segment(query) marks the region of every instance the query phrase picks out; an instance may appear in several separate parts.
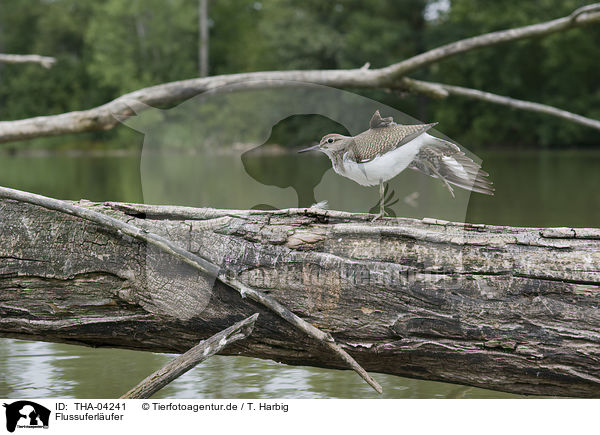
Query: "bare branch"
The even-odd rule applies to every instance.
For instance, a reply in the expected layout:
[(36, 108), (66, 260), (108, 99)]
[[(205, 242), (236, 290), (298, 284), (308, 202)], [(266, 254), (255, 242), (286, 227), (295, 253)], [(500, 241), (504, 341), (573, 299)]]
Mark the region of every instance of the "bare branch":
[(248, 337), (252, 332), (257, 318), (260, 314), (256, 313), (255, 314), (237, 323), (201, 342), (186, 352), (175, 358), (163, 367), (146, 378), (136, 386), (123, 395), (121, 399), (145, 399), (149, 398), (168, 384), (210, 357), (219, 352), (227, 346), (241, 339)]
[(27, 55), (5, 54), (0, 54), (0, 63), (10, 63), (14, 64), (23, 63), (37, 63), (41, 65), (46, 68), (51, 68), (56, 61), (55, 57), (51, 57), (36, 55)]
[(0, 122), (0, 143), (23, 140), (39, 137), (51, 136), (89, 131), (108, 130), (116, 126), (119, 120), (140, 112), (151, 106), (159, 106), (177, 103), (207, 91), (213, 90), (224, 86), (235, 85), (240, 89), (274, 88), (280, 86), (289, 86), (296, 82), (312, 83), (335, 87), (354, 88), (384, 88), (408, 90), (412, 86), (421, 93), (438, 98), (446, 96), (445, 92), (437, 87), (423, 83), (417, 88), (406, 79), (395, 79), (379, 74), (379, 70), (320, 70), (256, 72), (214, 76), (167, 83), (134, 91), (96, 108), (55, 115), (35, 117), (21, 120)]
[[(142, 110), (147, 106), (157, 106), (177, 103), (204, 92), (228, 85), (236, 84), (244, 88), (271, 88), (281, 86), (289, 86), (290, 82), (303, 82), (343, 88), (377, 88), (396, 89), (418, 93), (437, 98), (445, 98), (450, 91), (437, 84), (414, 80), (402, 76), (409, 72), (451, 56), (481, 47), (529, 37), (545, 35), (578, 26), (600, 22), (600, 3), (580, 8), (568, 16), (547, 22), (503, 31), (490, 33), (459, 41), (437, 48), (381, 69), (323, 70), (255, 72), (206, 77), (168, 83), (141, 89), (124, 95), (101, 106), (87, 110), (48, 116), (43, 116), (20, 120), (0, 122), (0, 143), (64, 134), (112, 129), (122, 119)], [(530, 111), (530, 107), (519, 107)]]
[(536, 36), (544, 36), (549, 34), (567, 30), (574, 27), (600, 22), (600, 3), (595, 3), (578, 9), (568, 16), (550, 21), (527, 26), (484, 34), (454, 42), (428, 51), (382, 69), (382, 73), (397, 77), (406, 75), (415, 70), (455, 55), (479, 48)]
[(549, 105), (521, 100), (474, 89), (464, 87), (432, 82), (426, 82), (410, 79), (417, 86), (425, 85), (434, 86), (449, 94), (458, 95), (507, 106), (518, 109), (542, 113), (554, 116), (595, 129), (600, 130), (600, 121), (586, 117), (554, 107)]

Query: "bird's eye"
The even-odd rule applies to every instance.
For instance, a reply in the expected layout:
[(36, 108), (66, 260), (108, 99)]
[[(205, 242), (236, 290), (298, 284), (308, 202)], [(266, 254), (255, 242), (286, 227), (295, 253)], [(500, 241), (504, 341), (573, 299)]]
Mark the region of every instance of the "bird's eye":
[(329, 143), (333, 143), (334, 142), (333, 138), (330, 138), (326, 141)]

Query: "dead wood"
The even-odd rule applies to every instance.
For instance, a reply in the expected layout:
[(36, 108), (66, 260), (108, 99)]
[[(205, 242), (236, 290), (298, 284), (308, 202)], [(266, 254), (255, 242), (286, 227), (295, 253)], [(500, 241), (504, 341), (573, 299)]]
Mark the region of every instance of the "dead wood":
[(35, 63), (39, 64), (45, 68), (51, 68), (57, 60), (53, 57), (43, 56), (31, 54), (31, 55), (5, 54), (0, 54), (0, 63), (18, 64), (27, 63)]
[(171, 382), (194, 367), (207, 359), (211, 356), (223, 350), (227, 346), (239, 340), (246, 338), (251, 334), (255, 322), (258, 317), (257, 313), (239, 322), (201, 342), (183, 354), (174, 359), (157, 371), (146, 378), (141, 382), (122, 396), (121, 399), (148, 399)]
[[(222, 210), (128, 204), (79, 202), (84, 206), (155, 233), (229, 271), (230, 277), (280, 302), (295, 314), (329, 335), (367, 371), (464, 384), (517, 393), (587, 397), (600, 397), (600, 229), (503, 227), (390, 217), (371, 225), (369, 215), (307, 209), (272, 211)], [(162, 254), (146, 243), (79, 218), (18, 201), (0, 200), (0, 336), (167, 352), (182, 352), (240, 319), (260, 312), (253, 334), (223, 352), (272, 359), (286, 363), (347, 369), (347, 363), (255, 300), (243, 297), (221, 281), (208, 279), (189, 266)]]
[[(217, 279), (239, 292), (243, 298), (247, 297), (270, 309), (286, 321), (328, 347), (333, 351), (354, 370), (373, 388), (379, 393), (382, 393), (382, 388), (349, 354), (338, 345), (330, 334), (325, 333), (296, 315), (274, 298), (242, 282), (229, 270), (223, 267), (219, 268), (216, 264), (202, 255), (195, 254), (179, 246), (166, 238), (144, 228), (127, 223), (103, 213), (63, 201), (35, 194), (8, 188), (0, 187), (0, 198), (12, 199), (21, 202), (27, 203), (81, 218), (99, 225), (106, 231), (111, 231), (119, 235), (125, 235), (131, 237), (158, 249), (160, 253), (166, 254), (200, 272), (205, 282)], [(155, 271), (155, 275), (168, 274), (173, 272), (166, 269), (162, 271)], [(204, 293), (209, 294), (211, 290), (207, 288)]]

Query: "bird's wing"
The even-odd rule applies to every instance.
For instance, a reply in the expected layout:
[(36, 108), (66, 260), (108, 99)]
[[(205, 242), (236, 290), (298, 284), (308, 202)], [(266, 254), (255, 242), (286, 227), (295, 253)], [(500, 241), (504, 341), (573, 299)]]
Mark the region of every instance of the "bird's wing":
[(358, 163), (364, 163), (372, 160), (377, 157), (395, 149), (409, 142), (418, 136), (424, 133), (438, 123), (407, 125), (401, 125), (393, 123), (385, 127), (372, 128), (354, 137), (348, 152), (348, 158)]
[(390, 117), (382, 118), (379, 112), (379, 110), (376, 110), (372, 117), (370, 121), (370, 129), (386, 127), (390, 125), (395, 124), (392, 117)]
[(413, 161), (409, 164), (409, 168), (416, 170), (435, 178), (440, 178), (444, 183), (452, 195), (454, 196), (453, 190), (449, 184), (452, 184), (465, 189), (489, 195), (493, 195), (494, 190), (493, 183), (486, 178), (489, 174), (482, 170), (481, 166), (465, 155), (458, 146), (448, 141), (427, 134), (428, 137)]

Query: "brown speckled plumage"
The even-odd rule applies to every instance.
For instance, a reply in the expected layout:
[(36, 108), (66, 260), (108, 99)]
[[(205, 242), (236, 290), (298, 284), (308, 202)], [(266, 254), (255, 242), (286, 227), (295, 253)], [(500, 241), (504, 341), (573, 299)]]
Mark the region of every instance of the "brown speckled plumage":
[(348, 151), (348, 157), (358, 163), (370, 161), (379, 155), (382, 155), (407, 143), (421, 134), (432, 128), (436, 123), (429, 124), (401, 125), (392, 123), (385, 127), (371, 128), (354, 137)]
[[(363, 185), (380, 185), (380, 195), (383, 195), (383, 183), (394, 177), (407, 167), (441, 180), (454, 197), (454, 192), (451, 184), (468, 190), (490, 195), (494, 192), (491, 182), (486, 178), (488, 174), (481, 170), (481, 166), (470, 158), (455, 144), (427, 133), (437, 123), (425, 124), (401, 125), (394, 122), (392, 117), (383, 118), (377, 110), (370, 120), (369, 129), (353, 137), (331, 134), (324, 136), (317, 147), (328, 155), (336, 172)], [(383, 196), (381, 202), (381, 214), (383, 214)]]

